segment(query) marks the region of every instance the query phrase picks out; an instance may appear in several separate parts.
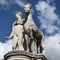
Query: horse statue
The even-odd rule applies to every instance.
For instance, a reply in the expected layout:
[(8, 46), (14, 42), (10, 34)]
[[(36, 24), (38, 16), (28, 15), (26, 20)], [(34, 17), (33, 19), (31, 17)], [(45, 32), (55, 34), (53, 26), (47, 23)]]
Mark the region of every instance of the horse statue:
[[(40, 53), (44, 54), (45, 50), (44, 49), (44, 38), (43, 40), (44, 36), (43, 38), (43, 33), (38, 29), (34, 22), (32, 18), (31, 10), (31, 6), (28, 2), (26, 5), (25, 3), (24, 9), (26, 14), (26, 18), (27, 20), (24, 26), (25, 26), (25, 30), (29, 33), (25, 35), (27, 43), (27, 51), (31, 50), (29, 51), (36, 54), (39, 53), (40, 50)], [(39, 50), (38, 51), (38, 49), (39, 49)]]

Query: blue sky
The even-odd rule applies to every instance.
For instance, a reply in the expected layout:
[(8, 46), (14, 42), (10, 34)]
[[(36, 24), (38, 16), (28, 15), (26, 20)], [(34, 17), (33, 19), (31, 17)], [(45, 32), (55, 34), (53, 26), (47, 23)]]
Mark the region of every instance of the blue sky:
[[(14, 22), (16, 18), (15, 15), (16, 11), (21, 11), (24, 15), (24, 10), (23, 6), (21, 6), (17, 3), (15, 3), (11, 1), (11, 2), (12, 3), (8, 2), (8, 0), (7, 0), (7, 4), (5, 4), (1, 3), (0, 6), (0, 29), (1, 27), (0, 32), (0, 38), (2, 42), (6, 42), (4, 41), (5, 39), (4, 40), (5, 36), (9, 35), (11, 31), (12, 27), (12, 23)], [(32, 3), (35, 1), (31, 0), (33, 1), (28, 2), (32, 4), (33, 9), (35, 10), (34, 6), (36, 5), (34, 4), (39, 2), (36, 0), (36, 1), (33, 5)], [(36, 17), (36, 19), (34, 20), (38, 26), (39, 26), (38, 21), (35, 21), (37, 19), (36, 15), (35, 14), (34, 19)], [(5, 1), (4, 0), (4, 2), (5, 2)]]
[[(47, 56), (48, 60), (60, 60), (60, 54), (59, 56), (60, 51), (58, 50), (60, 50), (59, 46), (60, 46), (59, 44), (60, 40), (60, 0), (27, 0), (25, 1), (32, 4), (31, 8), (32, 7), (31, 11), (32, 13), (33, 19), (37, 26), (43, 33), (45, 38), (44, 37), (45, 42), (46, 58)], [(24, 9), (25, 0), (0, 0), (0, 45), (1, 51), (0, 58), (2, 56), (3, 58), (3, 53), (4, 53), (6, 53), (6, 52), (12, 50), (10, 49), (11, 47), (11, 40), (7, 42), (5, 41), (5, 37), (10, 35), (12, 29), (12, 25), (16, 18), (15, 14), (17, 10), (18, 11), (19, 11), (23, 13), (23, 18), (25, 18)], [(48, 53), (52, 51), (53, 51), (55, 52), (52, 53)], [(7, 47), (7, 50), (5, 50), (6, 49)], [(6, 51), (4, 52), (4, 51), (4, 50)]]
[[(24, 12), (23, 6), (21, 6), (17, 3), (13, 2), (15, 1), (10, 0), (6, 0), (6, 2), (3, 0), (1, 0), (0, 7), (0, 29), (1, 27), (0, 32), (0, 39), (2, 42), (6, 42), (4, 41), (5, 39), (4, 40), (5, 36), (9, 35), (11, 31), (12, 27), (12, 23), (13, 23), (16, 17), (15, 16), (16, 11), (21, 11), (23, 14)], [(40, 0), (34, 0), (36, 1), (32, 0), (27, 1), (29, 0), (26, 1), (32, 4), (32, 9), (34, 10), (33, 17), (34, 20), (37, 26), (40, 28), (40, 23), (38, 17), (37, 19), (38, 12), (35, 7), (35, 6), (38, 2)], [(56, 15), (57, 13), (59, 18), (60, 14), (60, 10), (59, 3), (60, 5), (59, 0), (55, 0), (54, 2), (51, 0), (52, 3), (51, 4), (56, 6), (54, 7), (57, 7), (55, 11)], [(46, 32), (47, 31), (45, 31), (47, 29), (42, 29), (45, 30), (43, 32), (45, 32), (45, 33), (43, 34), (49, 35), (51, 34), (46, 34)], [(57, 24), (55, 21), (55, 26)], [(4, 1), (6, 3), (1, 2)], [(58, 31), (53, 32), (56, 33)], [(23, 1), (22, 0), (22, 2), (23, 2)], [(50, 2), (49, 1), (49, 3), (50, 3)]]

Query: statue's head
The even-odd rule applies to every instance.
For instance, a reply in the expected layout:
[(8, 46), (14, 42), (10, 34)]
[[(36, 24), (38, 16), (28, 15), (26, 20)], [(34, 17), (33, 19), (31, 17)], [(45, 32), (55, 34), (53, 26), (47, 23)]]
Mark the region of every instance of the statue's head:
[(31, 8), (31, 4), (27, 3), (26, 3), (24, 7), (25, 12), (28, 13), (30, 12)]
[(22, 18), (22, 13), (20, 12), (16, 12), (16, 16), (17, 20), (18, 18)]

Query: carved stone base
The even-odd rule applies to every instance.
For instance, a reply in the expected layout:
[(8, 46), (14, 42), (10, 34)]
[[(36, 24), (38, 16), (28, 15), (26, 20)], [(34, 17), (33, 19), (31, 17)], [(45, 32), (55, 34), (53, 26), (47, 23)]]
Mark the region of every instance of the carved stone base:
[(8, 53), (4, 56), (4, 60), (47, 60), (45, 56), (41, 55), (37, 55), (33, 54), (23, 51), (12, 51)]

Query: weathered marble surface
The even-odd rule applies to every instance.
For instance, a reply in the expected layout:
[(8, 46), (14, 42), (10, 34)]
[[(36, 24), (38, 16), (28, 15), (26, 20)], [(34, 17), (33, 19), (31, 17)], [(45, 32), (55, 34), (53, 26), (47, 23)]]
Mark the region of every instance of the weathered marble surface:
[(45, 56), (43, 55), (37, 55), (33, 54), (23, 51), (12, 51), (8, 53), (4, 56), (4, 60), (47, 60)]
[[(23, 20), (22, 15), (22, 13), (21, 12), (17, 12), (16, 15), (16, 22), (15, 20), (12, 27), (12, 31), (10, 35), (11, 36), (6, 37), (6, 40), (8, 40), (12, 38), (13, 42), (12, 43), (12, 50), (18, 50), (27, 51), (33, 53), (34, 54), (38, 54), (42, 53), (44, 56), (45, 51), (44, 46), (44, 39), (43, 34), (37, 27), (33, 20), (31, 12), (31, 5), (27, 3), (28, 4), (25, 4), (24, 8), (26, 16), (25, 20)], [(24, 47), (24, 45), (26, 41), (26, 45)], [(26, 50), (25, 49), (26, 46)], [(38, 48), (39, 48), (39, 49), (38, 50)]]

